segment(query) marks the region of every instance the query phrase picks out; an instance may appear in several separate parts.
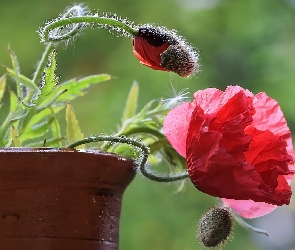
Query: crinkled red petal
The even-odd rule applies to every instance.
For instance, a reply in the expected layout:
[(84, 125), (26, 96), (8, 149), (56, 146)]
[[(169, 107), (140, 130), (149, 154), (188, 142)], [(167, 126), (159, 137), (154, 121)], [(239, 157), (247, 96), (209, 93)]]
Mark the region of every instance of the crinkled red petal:
[[(227, 101), (225, 106), (218, 111), (215, 117), (204, 114), (200, 108), (196, 107), (193, 113), (189, 127), (187, 137), (187, 162), (188, 170), (191, 180), (199, 190), (211, 195), (223, 198), (244, 200), (249, 199), (260, 202), (265, 202), (276, 205), (289, 204), (290, 201), (291, 191), (289, 186), (284, 178), (278, 178), (278, 169), (273, 167), (272, 171), (264, 172), (258, 172), (252, 164), (246, 158), (243, 153), (248, 146), (251, 140), (250, 135), (245, 133), (244, 129), (251, 121), (251, 114), (254, 114), (244, 93), (240, 92)], [(286, 169), (285, 175), (289, 173), (286, 162), (292, 159), (285, 150), (283, 156), (281, 156), (283, 164), (282, 168)], [(278, 185), (277, 181), (281, 181), (283, 189), (275, 189)], [(267, 139), (262, 147), (269, 146)], [(279, 148), (286, 146), (282, 144)]]

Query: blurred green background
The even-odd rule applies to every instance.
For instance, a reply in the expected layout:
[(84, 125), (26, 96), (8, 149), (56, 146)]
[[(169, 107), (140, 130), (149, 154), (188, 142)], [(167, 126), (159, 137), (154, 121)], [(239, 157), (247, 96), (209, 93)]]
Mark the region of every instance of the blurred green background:
[[(75, 77), (101, 73), (108, 73), (116, 77), (112, 80), (96, 86), (90, 90), (85, 98), (79, 98), (72, 103), (85, 135), (109, 134), (115, 131), (120, 121), (123, 106), (132, 82), (136, 79), (140, 86), (140, 108), (151, 99), (172, 96), (171, 84), (179, 90), (187, 88), (192, 92), (209, 87), (216, 87), (224, 90), (227, 85), (239, 85), (256, 93), (263, 91), (279, 102), (292, 131), (295, 131), (294, 99), (295, 63), (295, 0), (269, 0), (265, 1), (251, 0), (151, 0), (147, 1), (129, 0), (122, 1), (114, 0), (89, 0), (85, 3), (92, 9), (114, 12), (123, 17), (127, 17), (136, 23), (151, 23), (178, 30), (180, 35), (185, 36), (189, 42), (200, 50), (201, 73), (191, 78), (182, 78), (172, 73), (158, 71), (142, 66), (132, 53), (131, 38), (118, 38), (103, 30), (86, 30), (83, 36), (78, 38), (75, 43), (66, 47), (61, 44), (57, 47), (58, 73), (63, 81)], [(124, 199), (120, 232), (120, 250), (154, 250), (203, 249), (195, 238), (198, 220), (203, 212), (215, 203), (214, 199), (199, 192), (189, 183), (183, 193), (176, 195), (177, 185), (165, 185), (149, 181), (138, 175), (133, 183), (128, 187)], [(17, 54), (22, 72), (25, 76), (32, 76), (37, 62), (40, 58), (44, 47), (39, 41), (38, 28), (45, 20), (53, 18), (63, 11), (65, 7), (72, 4), (72, 0), (31, 0), (25, 1), (21, 0), (7, 1), (0, 0), (0, 64), (11, 66), (7, 50), (8, 44)], [(293, 240), (295, 236), (294, 221), (294, 203), (293, 210), (287, 222), (292, 229), (288, 231), (290, 241), (281, 239), (275, 232), (274, 243), (262, 236), (254, 236), (237, 225), (232, 239), (224, 249), (272, 249), (276, 250), (295, 249)], [(279, 222), (266, 228), (272, 233), (272, 228), (284, 230), (287, 225)], [(292, 205), (276, 213), (277, 217), (292, 210)], [(262, 219), (271, 222), (274, 218), (274, 213)], [(259, 225), (264, 225), (259, 219), (251, 221)], [(0, 75), (4, 74), (4, 69), (0, 67)]]

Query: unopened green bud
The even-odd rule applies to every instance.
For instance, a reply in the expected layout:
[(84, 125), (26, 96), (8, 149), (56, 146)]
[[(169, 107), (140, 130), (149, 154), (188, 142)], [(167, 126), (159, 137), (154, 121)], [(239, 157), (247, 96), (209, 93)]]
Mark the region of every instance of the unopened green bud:
[(199, 222), (198, 227), (198, 232), (197, 237), (202, 245), (206, 247), (216, 247), (222, 244), (225, 244), (229, 238), (233, 230), (233, 222), (232, 215), (229, 210), (223, 207), (213, 207), (206, 213), (202, 217)]

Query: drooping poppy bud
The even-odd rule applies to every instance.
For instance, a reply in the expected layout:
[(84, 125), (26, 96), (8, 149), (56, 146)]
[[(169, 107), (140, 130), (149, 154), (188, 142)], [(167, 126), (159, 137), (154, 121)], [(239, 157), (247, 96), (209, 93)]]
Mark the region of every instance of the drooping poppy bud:
[(150, 25), (140, 26), (136, 35), (133, 39), (133, 51), (135, 56), (139, 59), (142, 64), (151, 68), (155, 70), (170, 71), (174, 72), (183, 77), (187, 77), (197, 72), (199, 67), (198, 62), (198, 53), (185, 41), (173, 31), (167, 29), (163, 27), (154, 27)]

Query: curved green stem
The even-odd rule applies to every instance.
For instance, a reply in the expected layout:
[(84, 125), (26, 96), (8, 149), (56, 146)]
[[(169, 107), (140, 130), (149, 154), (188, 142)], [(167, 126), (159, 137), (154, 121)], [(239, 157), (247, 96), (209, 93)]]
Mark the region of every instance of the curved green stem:
[[(129, 137), (135, 134), (142, 133), (149, 134), (154, 136), (158, 138), (163, 138), (164, 136), (162, 133), (154, 129), (146, 127), (138, 127), (132, 128), (126, 131), (124, 125), (123, 128), (118, 132), (117, 132), (115, 136), (124, 136)], [(102, 150), (107, 151), (112, 145), (111, 143), (107, 142), (105, 142), (101, 147)], [(151, 153), (152, 153), (155, 151), (153, 150)]]
[(147, 164), (148, 156), (150, 155), (150, 151), (148, 146), (147, 146), (143, 143), (126, 137), (108, 136), (93, 136), (91, 137), (82, 139), (67, 146), (67, 148), (74, 148), (81, 145), (88, 143), (95, 142), (107, 141), (117, 143), (125, 143), (133, 146), (137, 148), (141, 156), (141, 159), (139, 163), (139, 169), (142, 174), (146, 177), (154, 181), (161, 182), (171, 182), (180, 180), (184, 179), (188, 177), (188, 173), (186, 171), (183, 173), (172, 176), (166, 175), (168, 176), (161, 176), (154, 173), (146, 166)]
[(101, 25), (107, 25), (118, 28), (122, 29), (126, 32), (132, 36), (136, 36), (136, 30), (121, 21), (106, 17), (90, 16), (91, 15), (87, 16), (78, 16), (70, 17), (54, 20), (52, 23), (48, 24), (42, 28), (42, 39), (46, 42), (55, 42), (65, 40), (70, 38), (74, 35), (70, 33), (72, 32), (72, 30), (67, 33), (64, 35), (62, 35), (54, 37), (50, 36), (50, 31), (59, 28), (72, 24), (79, 24), (88, 25), (90, 26), (94, 24)]
[[(32, 81), (36, 84), (37, 84), (40, 82), (42, 75), (43, 72), (48, 62), (49, 57), (52, 52), (54, 48), (54, 44), (52, 43), (48, 43), (43, 54), (41, 59), (34, 74)], [(84, 15), (80, 6), (74, 6), (69, 9), (68, 9), (66, 13), (63, 14), (62, 19), (69, 17), (71, 14), (71, 13), (77, 16)], [(72, 27), (72, 29), (66, 34), (69, 36), (73, 37), (79, 30), (82, 24), (78, 24), (74, 27)], [(30, 93), (27, 98), (28, 99), (32, 98), (31, 97)]]
[(238, 215), (234, 212), (233, 211), (233, 216), (238, 223), (243, 227), (248, 230), (253, 232), (263, 234), (269, 237), (270, 237), (270, 236), (266, 230), (263, 230), (252, 226), (245, 221)]

